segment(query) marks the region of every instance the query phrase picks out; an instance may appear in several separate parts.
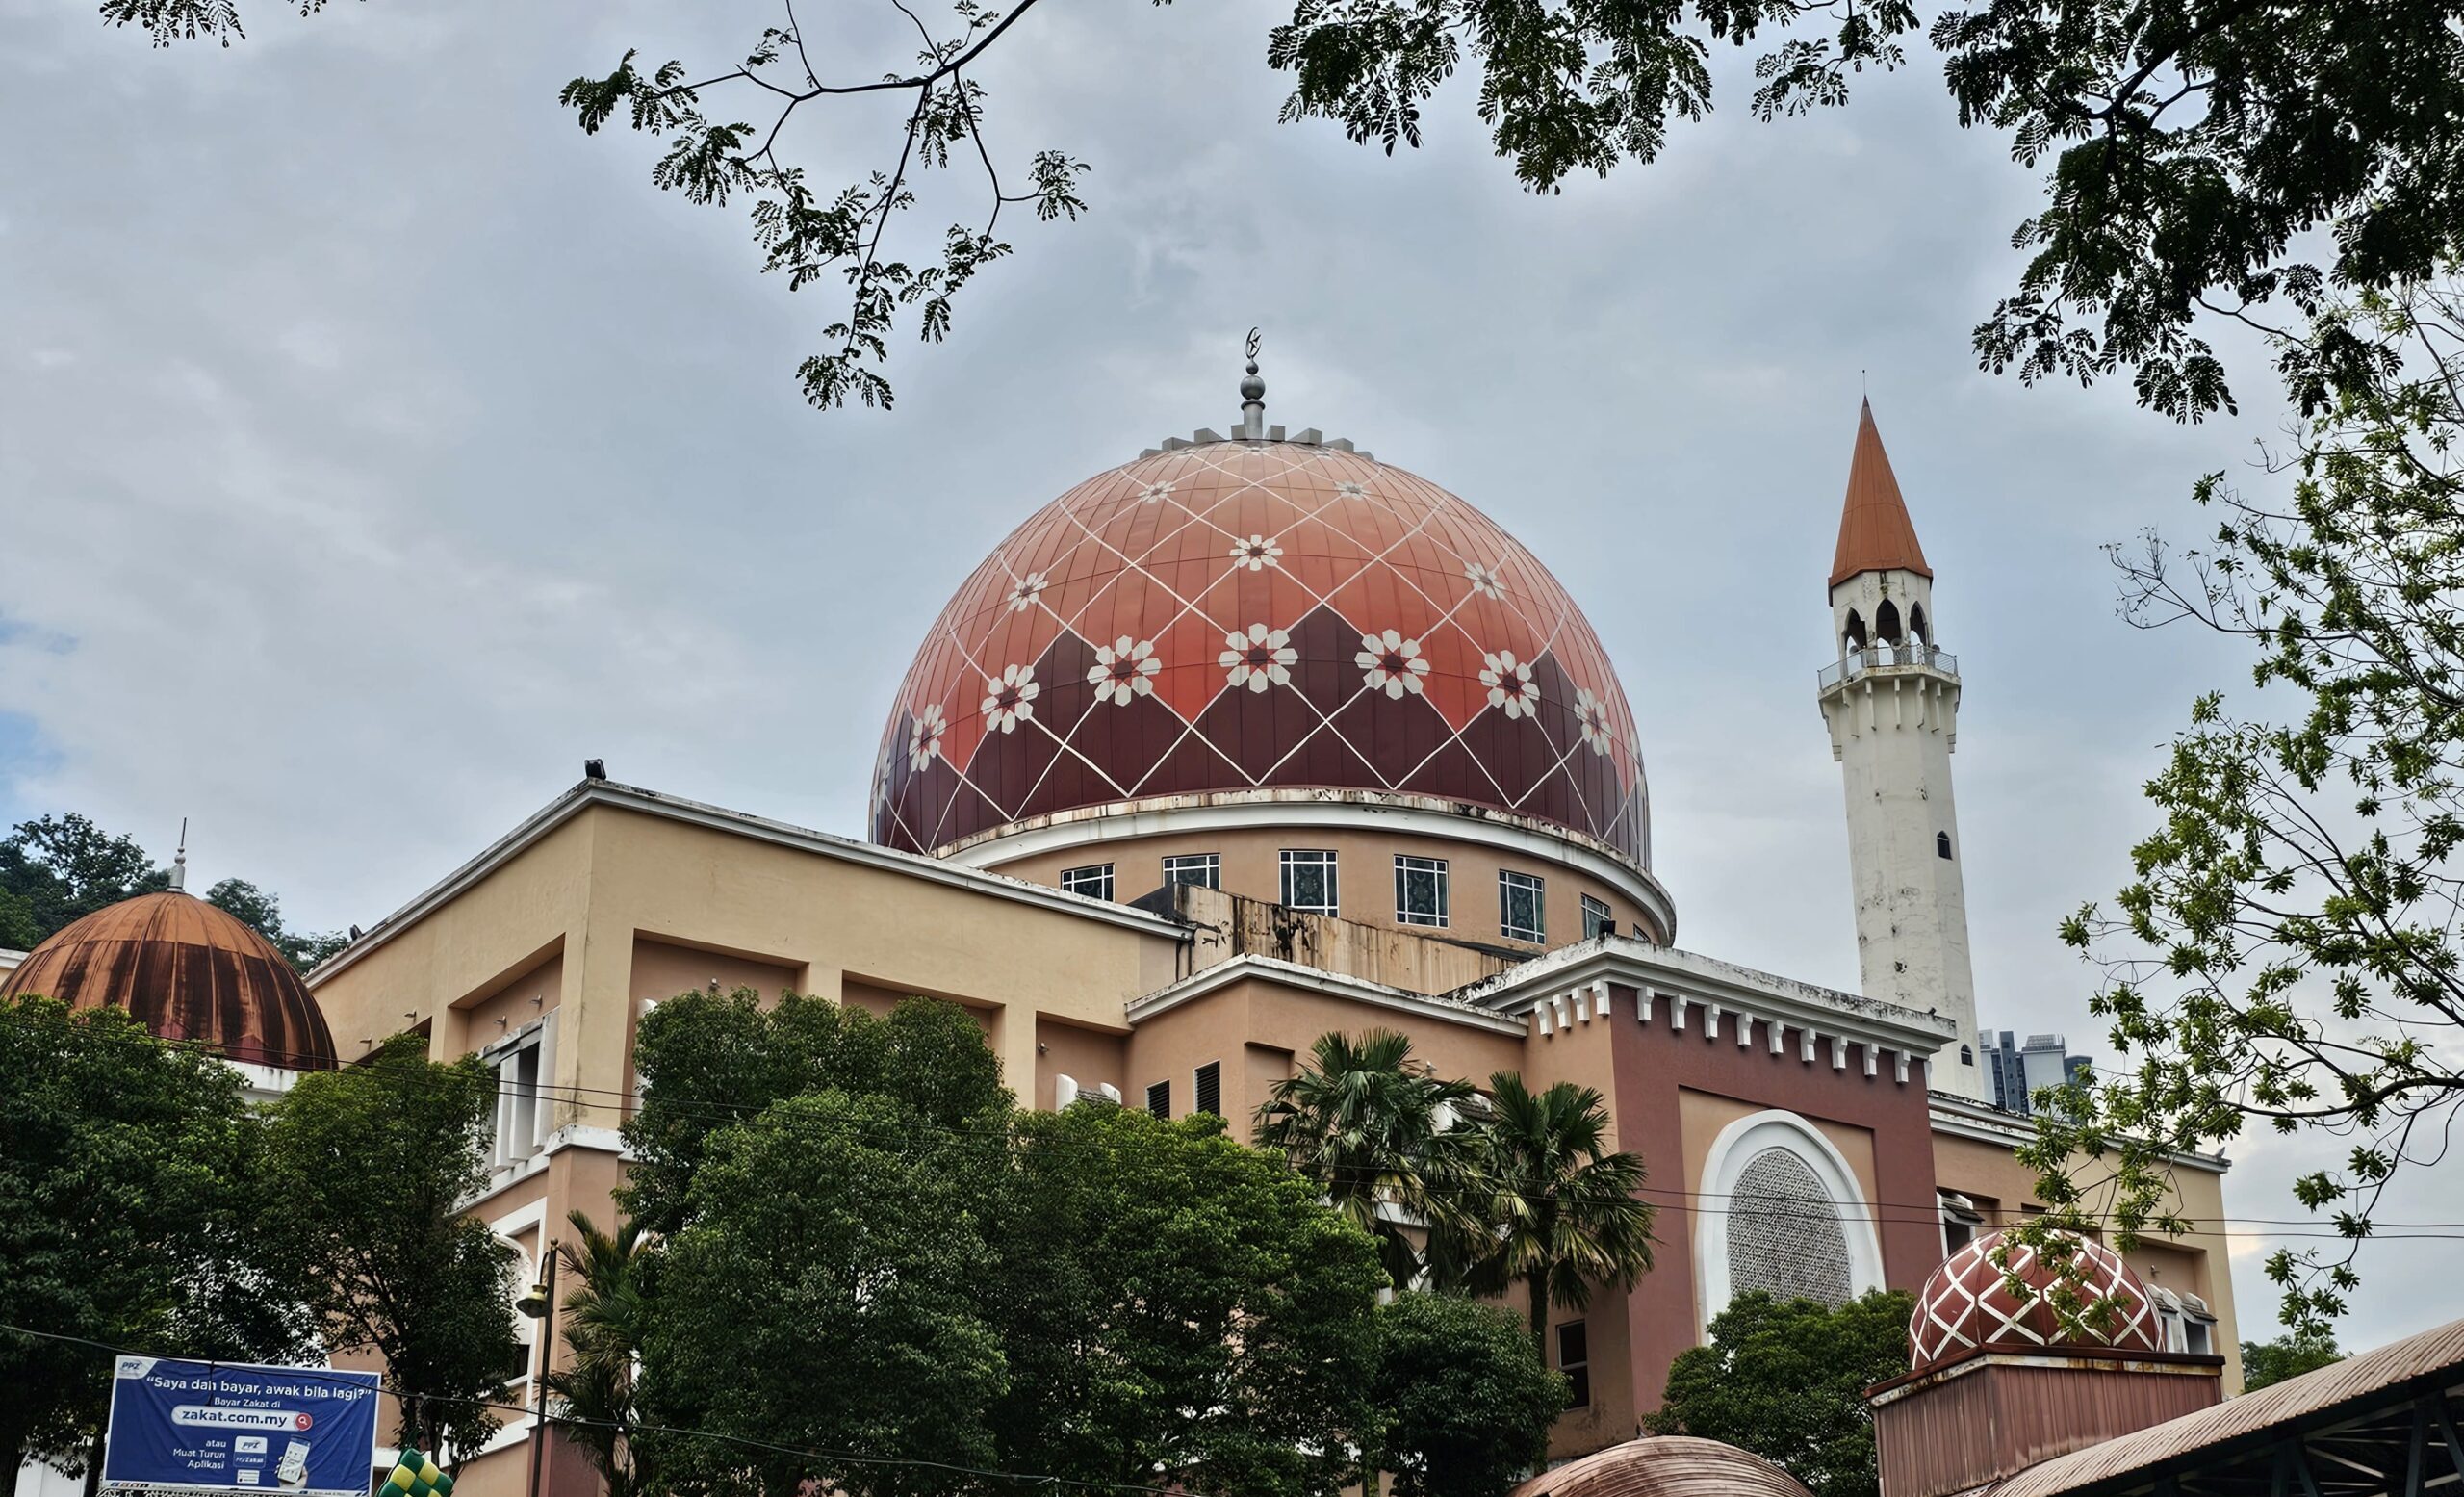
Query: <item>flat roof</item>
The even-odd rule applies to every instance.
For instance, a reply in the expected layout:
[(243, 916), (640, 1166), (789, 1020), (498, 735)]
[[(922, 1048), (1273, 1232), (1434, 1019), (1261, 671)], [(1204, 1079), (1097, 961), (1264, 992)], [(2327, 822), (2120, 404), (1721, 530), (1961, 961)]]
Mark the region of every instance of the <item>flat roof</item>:
[(308, 974), (312, 990), (443, 905), (585, 810), (600, 806), (698, 826), (733, 836), (1049, 909), (1055, 913), (1177, 940), (1183, 932), (1178, 923), (1134, 907), (1071, 893), (1009, 876), (962, 867), (924, 855), (910, 853), (611, 781), (583, 780), (382, 920)]

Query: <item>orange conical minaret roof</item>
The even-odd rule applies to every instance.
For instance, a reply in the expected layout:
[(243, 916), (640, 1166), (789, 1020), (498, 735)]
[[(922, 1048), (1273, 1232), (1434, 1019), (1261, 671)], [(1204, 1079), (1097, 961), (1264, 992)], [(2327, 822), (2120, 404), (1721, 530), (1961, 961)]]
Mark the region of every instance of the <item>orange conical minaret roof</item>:
[(1929, 579), (1934, 575), (1927, 564), (1867, 402), (1861, 405), (1830, 584), (1835, 586), (1853, 576), (1869, 571), (1905, 570)]

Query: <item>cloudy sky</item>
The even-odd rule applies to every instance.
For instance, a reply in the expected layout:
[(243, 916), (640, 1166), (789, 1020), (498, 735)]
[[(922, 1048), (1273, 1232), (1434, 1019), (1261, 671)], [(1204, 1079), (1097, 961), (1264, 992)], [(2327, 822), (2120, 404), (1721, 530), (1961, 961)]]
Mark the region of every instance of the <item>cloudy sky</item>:
[[(1975, 369), (1966, 334), (2016, 273), (2007, 236), (2037, 192), (1996, 138), (1958, 132), (1932, 62), (1861, 84), (1851, 111), (1763, 126), (1743, 112), (1751, 55), (1720, 51), (1724, 110), (1675, 134), (1661, 162), (1532, 197), (1491, 154), (1461, 86), (1433, 111), (1426, 149), (1388, 159), (1324, 125), (1278, 126), (1262, 5), (1054, 0), (1019, 23), (990, 67), (994, 148), (1014, 169), (1043, 145), (1091, 160), (1091, 217), (1071, 227), (1015, 223), (1018, 253), (970, 291), (947, 346), (895, 349), (896, 412), (811, 413), (792, 374), (838, 306), (761, 276), (741, 217), (657, 194), (644, 140), (582, 136), (552, 102), (557, 86), (638, 44), (651, 59), (738, 57), (775, 14), (766, 0), (709, 5), (372, 0), (302, 20), (281, 0), (255, 0), (244, 44), (154, 51), (77, 0), (0, 0), (0, 96), (19, 145), (0, 161), (0, 821), (73, 808), (168, 851), (189, 816), (198, 878), (253, 878), (310, 928), (372, 923), (605, 759), (620, 780), (858, 835), (879, 726), (913, 644), (965, 572), (1033, 507), (1166, 435), (1234, 420), (1241, 334), (1263, 324), (1270, 419), (1348, 436), (1480, 504), (1553, 565), (1623, 668), (1655, 789), (1656, 866), (1678, 899), (1682, 945), (1808, 979), (1857, 984), (1839, 785), (1811, 692), (1829, 645), (1824, 582), (1862, 381), (1938, 573), (1938, 632), (1964, 663), (1960, 791), (1984, 1022), (2095, 1045), (2085, 970), (2052, 937), (2060, 914), (2115, 889), (2148, 816), (2137, 789), (2195, 690), (2247, 680), (2230, 648), (2123, 626), (2100, 546), (2152, 525), (2190, 536), (2197, 474), (2247, 467), (2278, 412), (2186, 430), (2134, 408), (2126, 388), (2025, 387)], [(2448, 1243), (2376, 1248), (2348, 1334), (2364, 1346), (2464, 1310)], [(2256, 1270), (2270, 1221), (2299, 1217), (2283, 1182), (2319, 1149), (2250, 1139), (2228, 1187), (2245, 1329), (2266, 1334), (2274, 1298)], [(846, 3), (811, 19), (825, 72), (865, 78), (905, 62), (894, 12)], [(888, 160), (893, 119), (816, 111), (790, 140), (824, 178)], [(973, 179), (927, 184), (923, 230), (981, 211)], [(2457, 1217), (2453, 1174), (2408, 1190), (2391, 1220)]]

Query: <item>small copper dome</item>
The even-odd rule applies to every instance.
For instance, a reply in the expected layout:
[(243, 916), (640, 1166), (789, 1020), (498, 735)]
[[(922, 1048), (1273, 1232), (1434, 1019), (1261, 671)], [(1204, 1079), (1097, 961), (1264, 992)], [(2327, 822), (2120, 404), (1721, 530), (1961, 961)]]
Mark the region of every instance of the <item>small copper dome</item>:
[(1757, 1456), (1722, 1442), (1688, 1436), (1651, 1436), (1629, 1441), (1550, 1470), (1517, 1487), (1512, 1497), (1810, 1497), (1808, 1489), (1780, 1467)]
[[(2118, 1305), (2111, 1323), (2097, 1335), (2066, 1334), (2055, 1311), (2041, 1295), (2061, 1278), (2058, 1268), (2026, 1243), (2013, 1243), (2006, 1266), (1992, 1260), (2006, 1234), (1997, 1231), (1973, 1240), (1937, 1268), (1920, 1293), (1910, 1327), (1912, 1365), (1917, 1372), (1987, 1347), (2033, 1349), (2082, 1343), (2154, 1352), (2164, 1345), (2151, 1297), (2138, 1276), (2107, 1246), (2085, 1238), (2072, 1239), (2080, 1258), (2078, 1292), (2089, 1299), (2112, 1298)], [(2030, 1292), (2015, 1296), (2006, 1283), (2014, 1277)]]
[(203, 1043), (232, 1060), (294, 1070), (332, 1069), (337, 1062), (332, 1039), (321, 1011), (289, 963), (265, 938), (229, 913), (181, 891), (140, 895), (86, 916), (42, 941), (0, 985), (0, 998), (40, 994), (64, 1001), (76, 1009), (121, 1006), (164, 1039)]

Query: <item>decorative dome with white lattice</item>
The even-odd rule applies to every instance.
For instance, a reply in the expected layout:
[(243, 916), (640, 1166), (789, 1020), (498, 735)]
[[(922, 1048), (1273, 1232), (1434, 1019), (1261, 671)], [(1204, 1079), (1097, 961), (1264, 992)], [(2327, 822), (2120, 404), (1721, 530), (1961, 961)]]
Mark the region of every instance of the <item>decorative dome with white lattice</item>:
[(2111, 1298), (2115, 1305), (2097, 1329), (2065, 1331), (2061, 1316), (2047, 1298), (2066, 1278), (2066, 1268), (2030, 1244), (2011, 1240), (2006, 1264), (1994, 1260), (2008, 1234), (1994, 1231), (1970, 1243), (1939, 1265), (1922, 1289), (1910, 1328), (1912, 1369), (1920, 1371), (1986, 1348), (2038, 1349), (2069, 1344), (2151, 1352), (2162, 1349), (2163, 1335), (2152, 1298), (2140, 1278), (2109, 1247), (2085, 1238), (2067, 1237), (2079, 1277), (2073, 1290), (2085, 1303)]
[(1357, 794), (1407, 798), (1527, 820), (1579, 839), (1638, 872), (1649, 868), (1648, 801), (1637, 727), (1618, 677), (1582, 611), (1541, 561), (1490, 518), (1431, 481), (1310, 432), (1296, 440), (1224, 440), (1210, 432), (1093, 477), (1033, 515), (968, 577), (921, 644), (885, 730), (872, 798), (872, 840), (908, 851), (939, 852), (1019, 822), (1091, 808), (1171, 804), (1210, 795), (1324, 800)]

